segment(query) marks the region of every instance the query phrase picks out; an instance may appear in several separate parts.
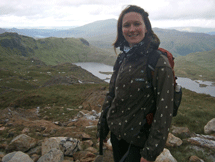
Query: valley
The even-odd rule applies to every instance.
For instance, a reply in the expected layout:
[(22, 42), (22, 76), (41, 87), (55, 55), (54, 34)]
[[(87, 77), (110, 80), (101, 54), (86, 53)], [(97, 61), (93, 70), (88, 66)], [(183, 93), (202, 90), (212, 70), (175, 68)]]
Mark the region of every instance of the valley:
[[(19, 34), (4, 31), (0, 36), (0, 112), (1, 116), (0, 121), (0, 155), (5, 155), (9, 147), (12, 140), (20, 134), (25, 134), (39, 141), (37, 146), (41, 145), (41, 141), (47, 138), (64, 136), (80, 139), (84, 143), (83, 133), (88, 134), (87, 139), (90, 138), (90, 144), (85, 144), (80, 152), (83, 153), (89, 145), (95, 149), (95, 154), (90, 154), (92, 160), (98, 150), (96, 135), (96, 128), (97, 120), (91, 120), (84, 118), (88, 114), (97, 116), (101, 110), (102, 105), (106, 94), (108, 90), (108, 84), (91, 73), (76, 65), (77, 62), (95, 62), (113, 66), (117, 56), (111, 48), (112, 32), (102, 35), (102, 32), (97, 32), (101, 35), (88, 34), (86, 28), (82, 27), (78, 32), (83, 34), (79, 36), (76, 28), (77, 35), (73, 38), (68, 35), (64, 37), (57, 37), (37, 38)], [(161, 45), (171, 51), (175, 57), (175, 71), (177, 76), (200, 80), (210, 81), (215, 82), (215, 41), (213, 35), (198, 33), (189, 33), (172, 30), (155, 29), (161, 39), (165, 40)], [(208, 162), (215, 158), (215, 154), (214, 149), (210, 149), (206, 147), (198, 146), (187, 141), (189, 137), (204, 133), (204, 127), (215, 116), (214, 107), (215, 98), (209, 95), (195, 93), (183, 88), (183, 99), (179, 110), (179, 114), (173, 119), (172, 130), (176, 127), (189, 129), (190, 133), (188, 138), (181, 135), (178, 136), (183, 140), (182, 146), (173, 147), (167, 146), (174, 158), (179, 161), (188, 161), (191, 155), (195, 155)], [(75, 156), (65, 156), (65, 160), (72, 161), (75, 159)], [(107, 149), (106, 160), (107, 162), (111, 151)], [(90, 24), (92, 29), (94, 29), (94, 24)], [(215, 136), (212, 132), (210, 138)], [(37, 153), (39, 159), (41, 154)]]

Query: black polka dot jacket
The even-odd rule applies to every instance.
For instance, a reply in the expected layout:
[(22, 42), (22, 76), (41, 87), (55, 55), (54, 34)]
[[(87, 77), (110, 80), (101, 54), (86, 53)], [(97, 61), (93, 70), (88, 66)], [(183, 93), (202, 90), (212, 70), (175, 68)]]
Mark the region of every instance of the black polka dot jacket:
[[(141, 152), (141, 156), (150, 161), (154, 161), (158, 155), (162, 152), (166, 142), (172, 118), (173, 108), (174, 83), (173, 78), (172, 70), (166, 57), (161, 55), (156, 65), (152, 81), (151, 83), (147, 77), (147, 61), (148, 55), (158, 51), (153, 48), (151, 51), (137, 50), (136, 52), (126, 55), (123, 53), (118, 56), (114, 66), (114, 71), (110, 81), (109, 88), (102, 110), (102, 114), (106, 108), (109, 108), (106, 117), (110, 131), (116, 135), (119, 139), (123, 139), (132, 144), (142, 147)], [(154, 108), (156, 111), (153, 118), (153, 121), (150, 127), (149, 132), (142, 130), (146, 115)], [(100, 121), (98, 123), (98, 133), (101, 127)], [(109, 130), (108, 130), (105, 133), (106, 136)]]

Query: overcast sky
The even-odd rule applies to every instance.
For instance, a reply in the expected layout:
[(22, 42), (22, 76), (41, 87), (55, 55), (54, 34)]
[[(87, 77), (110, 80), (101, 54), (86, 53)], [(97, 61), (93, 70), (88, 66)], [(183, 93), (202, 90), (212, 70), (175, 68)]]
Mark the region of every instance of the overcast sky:
[(27, 28), (43, 27), (48, 28), (52, 27), (69, 26), (81, 26), (98, 20), (102, 20), (114, 18), (117, 19), (122, 9), (129, 4), (133, 4), (138, 5), (145, 9), (149, 13), (149, 17), (151, 21), (153, 27), (158, 27), (162, 28), (173, 27), (192, 26), (201, 27), (215, 28), (215, 0), (0, 0), (0, 28), (10, 28), (14, 27), (18, 28), (22, 28), (29, 27)]

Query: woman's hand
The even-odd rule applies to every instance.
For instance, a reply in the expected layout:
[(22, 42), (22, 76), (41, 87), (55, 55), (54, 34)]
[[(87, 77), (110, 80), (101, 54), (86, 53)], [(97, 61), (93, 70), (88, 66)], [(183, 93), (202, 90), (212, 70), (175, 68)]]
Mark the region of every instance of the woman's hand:
[(142, 157), (141, 158), (140, 162), (151, 162), (153, 161), (149, 161), (145, 159)]

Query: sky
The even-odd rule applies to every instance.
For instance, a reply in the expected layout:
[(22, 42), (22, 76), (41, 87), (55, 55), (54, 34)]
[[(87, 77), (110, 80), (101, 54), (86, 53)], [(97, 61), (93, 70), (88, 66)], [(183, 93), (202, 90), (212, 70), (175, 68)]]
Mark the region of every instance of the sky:
[(126, 6), (130, 4), (139, 6), (149, 13), (149, 18), (153, 27), (165, 28), (176, 27), (192, 27), (215, 28), (215, 0), (146, 0), (78, 0), (0, 0), (0, 28), (48, 28), (75, 27), (80, 26), (100, 20), (113, 19), (111, 18), (117, 19), (120, 13)]

